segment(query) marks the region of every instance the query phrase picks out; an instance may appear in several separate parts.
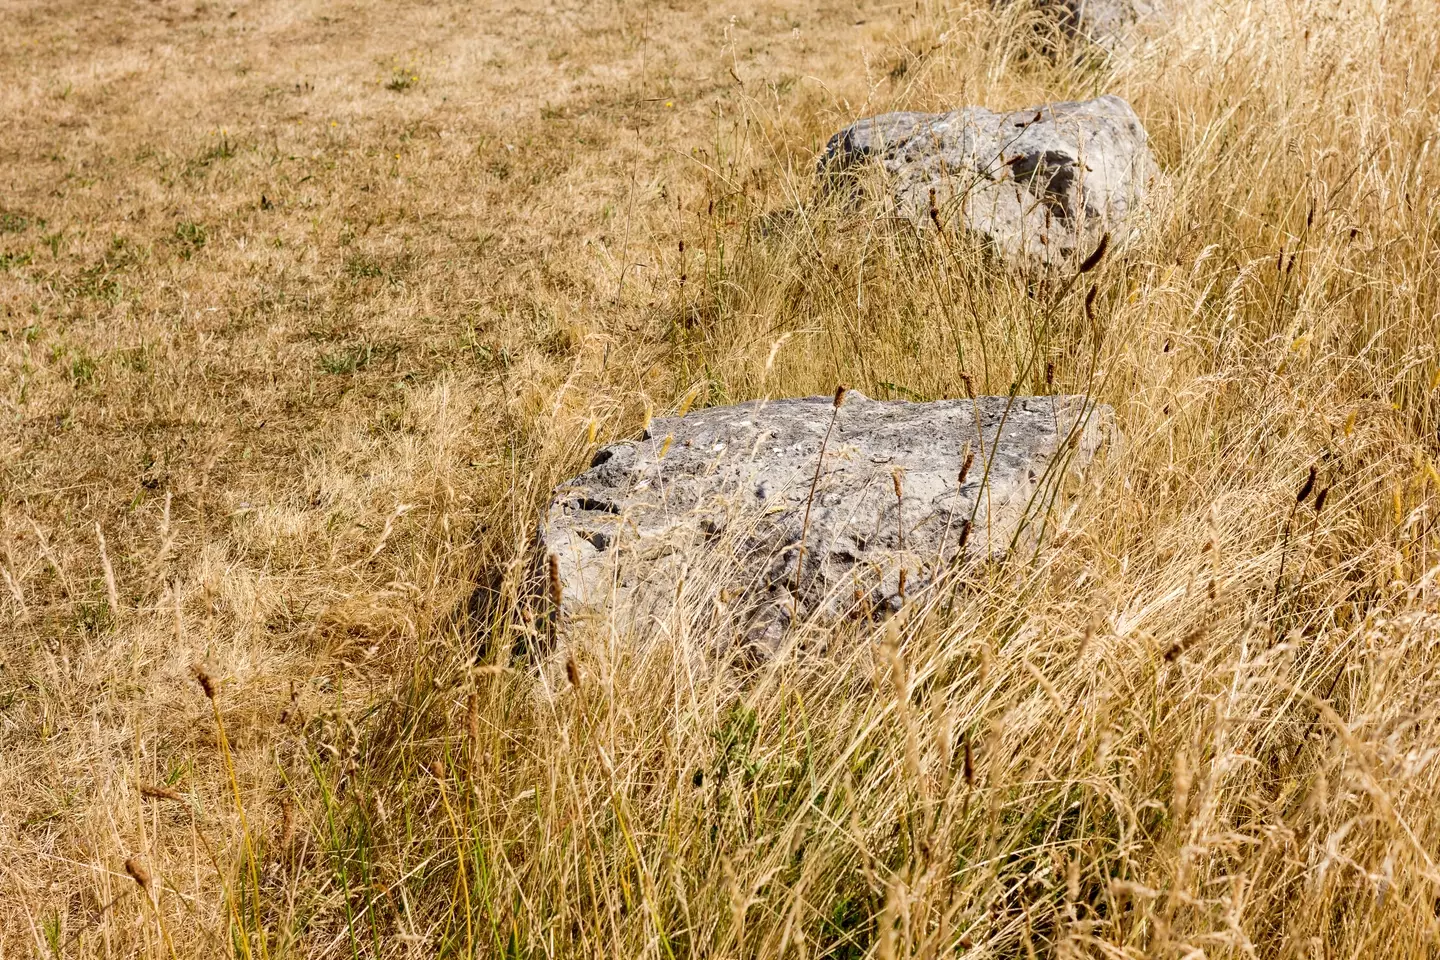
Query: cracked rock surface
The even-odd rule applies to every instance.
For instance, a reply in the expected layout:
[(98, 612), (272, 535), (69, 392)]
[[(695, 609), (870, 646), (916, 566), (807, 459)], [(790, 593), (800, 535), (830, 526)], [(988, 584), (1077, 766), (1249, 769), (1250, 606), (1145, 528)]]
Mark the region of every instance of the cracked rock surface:
[(922, 403), (875, 401), (851, 391), (837, 413), (831, 397), (756, 401), (654, 420), (642, 439), (602, 448), (588, 471), (556, 489), (542, 529), (543, 546), (560, 578), (563, 619), (609, 615), (620, 629), (667, 623), (680, 616), (720, 617), (761, 650), (776, 648), (793, 618), (880, 617), (959, 562), (1003, 555), (1013, 544), (1031, 539), (1062, 492), (1066, 477), (1088, 464), (1112, 428), (1113, 413), (1080, 397), (990, 397)]
[(1074, 264), (1092, 252), (1105, 232), (1118, 242), (1131, 234), (1139, 208), (1158, 170), (1140, 120), (1125, 100), (1108, 94), (1094, 100), (1048, 104), (1000, 114), (978, 106), (937, 114), (899, 112), (862, 119), (831, 138), (820, 160), (821, 169), (834, 177), (867, 161), (878, 163), (888, 175), (900, 214), (922, 226), (938, 216), (942, 227), (956, 227), (977, 237), (1011, 261), (1048, 265)]

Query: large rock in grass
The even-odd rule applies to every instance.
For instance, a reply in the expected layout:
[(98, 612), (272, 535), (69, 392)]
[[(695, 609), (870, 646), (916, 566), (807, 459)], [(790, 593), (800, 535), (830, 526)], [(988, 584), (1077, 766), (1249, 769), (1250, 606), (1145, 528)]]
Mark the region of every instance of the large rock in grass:
[(842, 176), (868, 161), (883, 167), (901, 215), (923, 225), (936, 221), (975, 236), (1008, 259), (1030, 265), (1073, 266), (1094, 251), (1104, 233), (1122, 241), (1133, 230), (1138, 209), (1157, 170), (1142, 123), (1122, 98), (1109, 95), (1088, 101), (1056, 103), (1001, 114), (976, 106), (941, 114), (891, 113), (863, 119), (833, 136), (820, 160), (822, 172)]
[(813, 620), (879, 616), (918, 596), (944, 572), (1033, 541), (1071, 474), (1088, 463), (1112, 426), (1113, 412), (1079, 397), (994, 397), (921, 403), (875, 401), (851, 391), (837, 412), (831, 397), (757, 401), (653, 421), (642, 440), (602, 448), (586, 473), (556, 489), (543, 529), (543, 546), (561, 591), (561, 619), (608, 618), (622, 630), (654, 627), (750, 641), (773, 651), (794, 618)]

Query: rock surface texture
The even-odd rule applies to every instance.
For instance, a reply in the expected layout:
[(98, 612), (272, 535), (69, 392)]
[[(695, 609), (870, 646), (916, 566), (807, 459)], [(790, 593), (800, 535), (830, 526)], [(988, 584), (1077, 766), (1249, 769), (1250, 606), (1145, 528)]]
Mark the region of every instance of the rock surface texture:
[(1132, 231), (1136, 213), (1157, 170), (1144, 129), (1131, 107), (1121, 98), (1109, 94), (1090, 101), (1054, 103), (1003, 114), (974, 106), (943, 114), (892, 113), (864, 119), (833, 136), (821, 158), (821, 170), (833, 175), (854, 168), (863, 161), (878, 161), (890, 178), (900, 214), (922, 225), (937, 216), (943, 226), (955, 225), (981, 238), (1010, 260), (1048, 265), (1071, 264), (1091, 254), (1106, 231), (1118, 242)]
[[(1120, 47), (1136, 33), (1137, 29), (1166, 22), (1168, 15), (1166, 0), (1040, 0), (1036, 5), (1040, 10), (1053, 15), (1068, 32), (1110, 50)], [(1016, 0), (997, 0), (997, 6), (1012, 4)]]
[(1113, 413), (1080, 397), (994, 397), (921, 403), (874, 401), (852, 391), (837, 412), (831, 397), (748, 402), (654, 421), (642, 440), (609, 445), (598, 453), (589, 471), (557, 489), (541, 533), (562, 591), (562, 619), (609, 615), (620, 628), (670, 623), (675, 616), (720, 616), (734, 627), (730, 634), (773, 651), (792, 619), (878, 616), (896, 608), (958, 562), (996, 556), (1033, 536), (1062, 490), (1066, 476), (1088, 463), (1111, 429)]

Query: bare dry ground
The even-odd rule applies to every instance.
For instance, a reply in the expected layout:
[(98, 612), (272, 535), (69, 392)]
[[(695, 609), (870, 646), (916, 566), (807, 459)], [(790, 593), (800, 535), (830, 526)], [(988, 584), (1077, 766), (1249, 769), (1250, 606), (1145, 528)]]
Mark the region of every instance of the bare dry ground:
[[(668, 3), (3, 2), (0, 52), (0, 957), (759, 956), (1433, 957), (1440, 948), (1440, 611), (1437, 606), (1440, 247), (1440, 10), (1425, 0), (1302, 0), (1186, 6), (1174, 28), (1113, 59), (1063, 50), (1017, 8), (999, 16), (983, 3)], [(545, 493), (610, 438), (633, 435), (650, 414), (761, 396), (827, 393), (839, 382), (895, 398), (1087, 390), (1115, 406), (1126, 436), (1040, 550), (877, 626), (840, 629), (826, 658), (694, 672), (695, 618), (643, 643), (601, 627), (575, 640), (571, 672), (536, 669), (528, 553)], [(891, 108), (1013, 107), (1107, 92), (1128, 97), (1148, 125), (1165, 174), (1141, 236), (1068, 291), (1036, 291), (955, 237), (907, 235), (878, 203), (842, 205), (815, 188), (813, 158), (830, 133), (857, 117)]]

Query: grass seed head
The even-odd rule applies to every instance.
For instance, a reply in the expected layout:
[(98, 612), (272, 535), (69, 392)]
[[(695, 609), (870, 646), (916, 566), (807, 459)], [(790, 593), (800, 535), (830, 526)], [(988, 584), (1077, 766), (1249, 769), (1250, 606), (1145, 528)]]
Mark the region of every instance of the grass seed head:
[(192, 674), (206, 696), (210, 701), (214, 702), (217, 695), (217, 686), (215, 681), (204, 664), (196, 662), (191, 668)]
[(1080, 265), (1079, 272), (1082, 275), (1090, 272), (1096, 268), (1104, 257), (1108, 249), (1111, 235), (1107, 232), (1102, 235), (1098, 244), (1094, 250)]
[(1174, 768), (1172, 776), (1173, 789), (1172, 802), (1172, 815), (1178, 821), (1183, 820), (1187, 811), (1191, 784), (1191, 773), (1188, 754), (1183, 748), (1174, 755)]
[(1301, 486), (1296, 495), (1296, 504), (1303, 504), (1313, 490), (1315, 486), (1318, 474), (1318, 470), (1316, 466), (1312, 464), (1309, 469), (1308, 476)]
[(553, 608), (557, 614), (562, 609), (563, 591), (558, 556), (552, 553), (547, 557), (549, 597)]
[(295, 803), (289, 794), (284, 794), (280, 799), (281, 815), (282, 819), (280, 845), (282, 849), (288, 849), (293, 843), (296, 833)]
[(170, 787), (142, 784), (138, 789), (143, 796), (153, 799), (161, 799), (173, 801), (183, 801), (185, 796)]
[(1081, 641), (1076, 653), (1076, 659), (1077, 661), (1083, 658), (1095, 636), (1097, 624), (1097, 617), (1092, 617), (1087, 623), (1082, 636)]
[(151, 890), (152, 882), (152, 874), (143, 860), (139, 855), (131, 855), (124, 863), (125, 872), (148, 894)]
[(1210, 623), (1202, 622), (1192, 627), (1182, 638), (1171, 645), (1164, 654), (1164, 659), (1168, 662), (1173, 662), (1206, 636), (1210, 629)]

